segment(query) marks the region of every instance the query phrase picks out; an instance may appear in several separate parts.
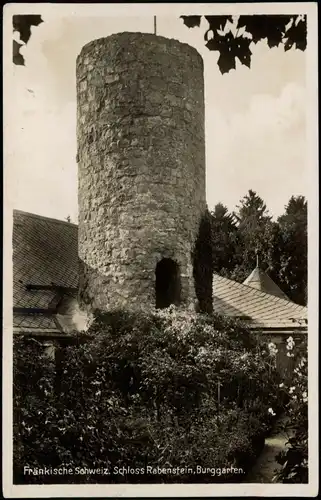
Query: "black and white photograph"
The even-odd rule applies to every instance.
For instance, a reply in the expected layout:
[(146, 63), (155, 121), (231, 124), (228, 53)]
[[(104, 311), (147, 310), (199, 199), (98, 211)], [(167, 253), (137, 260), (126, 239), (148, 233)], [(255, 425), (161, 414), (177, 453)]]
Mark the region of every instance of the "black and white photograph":
[(4, 247), (3, 394), (4, 498), (55, 497), (313, 496), (318, 494), (318, 141), (317, 3), (231, 4), (108, 4), (8, 3), (4, 8)]

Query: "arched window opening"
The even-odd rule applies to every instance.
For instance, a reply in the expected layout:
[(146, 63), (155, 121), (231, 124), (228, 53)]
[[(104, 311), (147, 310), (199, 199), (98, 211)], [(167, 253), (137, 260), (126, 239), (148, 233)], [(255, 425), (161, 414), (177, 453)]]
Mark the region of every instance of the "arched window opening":
[(179, 305), (181, 298), (181, 290), (180, 273), (178, 264), (171, 259), (165, 258), (157, 263), (156, 270), (156, 308), (160, 309), (169, 307), (172, 304)]

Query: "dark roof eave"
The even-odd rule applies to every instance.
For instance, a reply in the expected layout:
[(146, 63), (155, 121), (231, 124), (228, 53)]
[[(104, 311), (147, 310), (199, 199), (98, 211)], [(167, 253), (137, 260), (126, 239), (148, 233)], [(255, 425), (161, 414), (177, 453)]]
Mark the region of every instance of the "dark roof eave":
[(265, 326), (260, 327), (259, 325), (247, 325), (251, 330), (255, 330), (261, 333), (289, 333), (293, 332), (302, 333), (307, 333), (308, 329), (307, 326), (303, 326), (283, 327), (263, 327)]
[(25, 328), (21, 329), (16, 328), (15, 330), (14, 328), (14, 336), (18, 335), (45, 338), (58, 338), (56, 339), (62, 338), (66, 338), (70, 337), (70, 334), (58, 331), (58, 330), (51, 329), (38, 331), (34, 329), (29, 329)]

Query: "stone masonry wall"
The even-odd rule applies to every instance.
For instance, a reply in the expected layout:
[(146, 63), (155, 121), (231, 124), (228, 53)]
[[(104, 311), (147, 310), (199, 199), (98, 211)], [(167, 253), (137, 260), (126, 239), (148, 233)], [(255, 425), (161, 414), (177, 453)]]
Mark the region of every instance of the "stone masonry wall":
[(79, 226), (80, 304), (105, 310), (120, 307), (155, 307), (155, 270), (157, 262), (163, 258), (172, 258), (180, 265), (183, 305), (194, 303), (195, 296), (191, 255), (200, 220), (206, 206), (205, 193), (204, 87), (202, 58), (194, 48), (174, 40), (149, 34), (133, 33), (121, 33), (91, 42), (84, 47), (77, 59), (77, 125), (79, 184)]

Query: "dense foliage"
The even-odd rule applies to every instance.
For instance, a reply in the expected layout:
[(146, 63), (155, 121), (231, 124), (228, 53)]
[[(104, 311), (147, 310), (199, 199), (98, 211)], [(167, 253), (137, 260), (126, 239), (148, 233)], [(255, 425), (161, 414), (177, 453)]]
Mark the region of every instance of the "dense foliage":
[(205, 33), (204, 37), (206, 47), (212, 51), (218, 51), (220, 55), (218, 59), (217, 63), (222, 74), (226, 73), (236, 68), (236, 58), (244, 65), (250, 68), (252, 52), (251, 51), (251, 43), (255, 44), (262, 40), (266, 40), (270, 48), (282, 45), (286, 51), (294, 47), (303, 51), (307, 48), (307, 24), (306, 16), (300, 15), (264, 15), (244, 15), (236, 16), (228, 15), (212, 16), (181, 16), (185, 25), (190, 28), (200, 27), (202, 17), (208, 22), (208, 28)]
[(297, 347), (295, 341), (290, 337), (287, 344), (288, 356), (294, 358), (295, 366), (291, 379), (281, 386), (289, 400), (286, 409), (286, 413), (288, 417), (283, 429), (289, 437), (288, 448), (278, 455), (277, 460), (282, 467), (275, 477), (276, 481), (286, 483), (308, 483), (308, 382), (307, 347), (306, 340)]
[(22, 44), (13, 39), (13, 63), (17, 65), (24, 65), (25, 61), (23, 56), (20, 52), (20, 48), (29, 41), (31, 34), (31, 26), (37, 26), (43, 22), (40, 15), (14, 15), (12, 19), (13, 27), (13, 31), (19, 33), (20, 39), (23, 43)]
[(213, 284), (212, 280), (213, 272), (213, 260), (212, 253), (213, 247), (211, 238), (212, 234), (211, 227), (211, 215), (207, 208), (201, 219), (198, 232), (195, 243), (192, 256), (194, 285), (197, 299), (197, 311), (209, 314), (213, 312)]
[(258, 255), (260, 265), (288, 296), (293, 301), (303, 305), (307, 304), (307, 202), (303, 196), (291, 197), (282, 215), (276, 221), (272, 220), (263, 199), (250, 189), (248, 193), (241, 201), (237, 211), (230, 214), (224, 205), (219, 202), (211, 213), (212, 248), (213, 268), (214, 272), (240, 282), (244, 281), (255, 267)]
[[(219, 317), (183, 312), (172, 307), (167, 310), (150, 315), (120, 312), (98, 315), (86, 338), (77, 335), (73, 336), (74, 344), (65, 347), (58, 366), (40, 354), (40, 345), (22, 338), (15, 341), (14, 371), (14, 483), (147, 482), (227, 482), (244, 480), (244, 474), (218, 474), (223, 467), (241, 467), (245, 473), (262, 447), (265, 436), (275, 417), (268, 412), (270, 407), (277, 408), (281, 401), (278, 377), (273, 367), (269, 350), (250, 334), (241, 323)], [(110, 475), (96, 474), (71, 474), (67, 476), (35, 476), (23, 473), (23, 467), (62, 467), (108, 468)], [(202, 474), (156, 475), (146, 473), (147, 465), (153, 467), (203, 467), (212, 470)], [(134, 467), (145, 473), (119, 475), (114, 467)]]
[(294, 197), (292, 196), (288, 203), (284, 214), (278, 218), (278, 222), (280, 237), (281, 256), (280, 263), (280, 280), (284, 285), (284, 291), (297, 302), (303, 304), (307, 304), (307, 286), (308, 250), (307, 246), (308, 240), (307, 221), (308, 217), (307, 208), (307, 202), (303, 196)]

